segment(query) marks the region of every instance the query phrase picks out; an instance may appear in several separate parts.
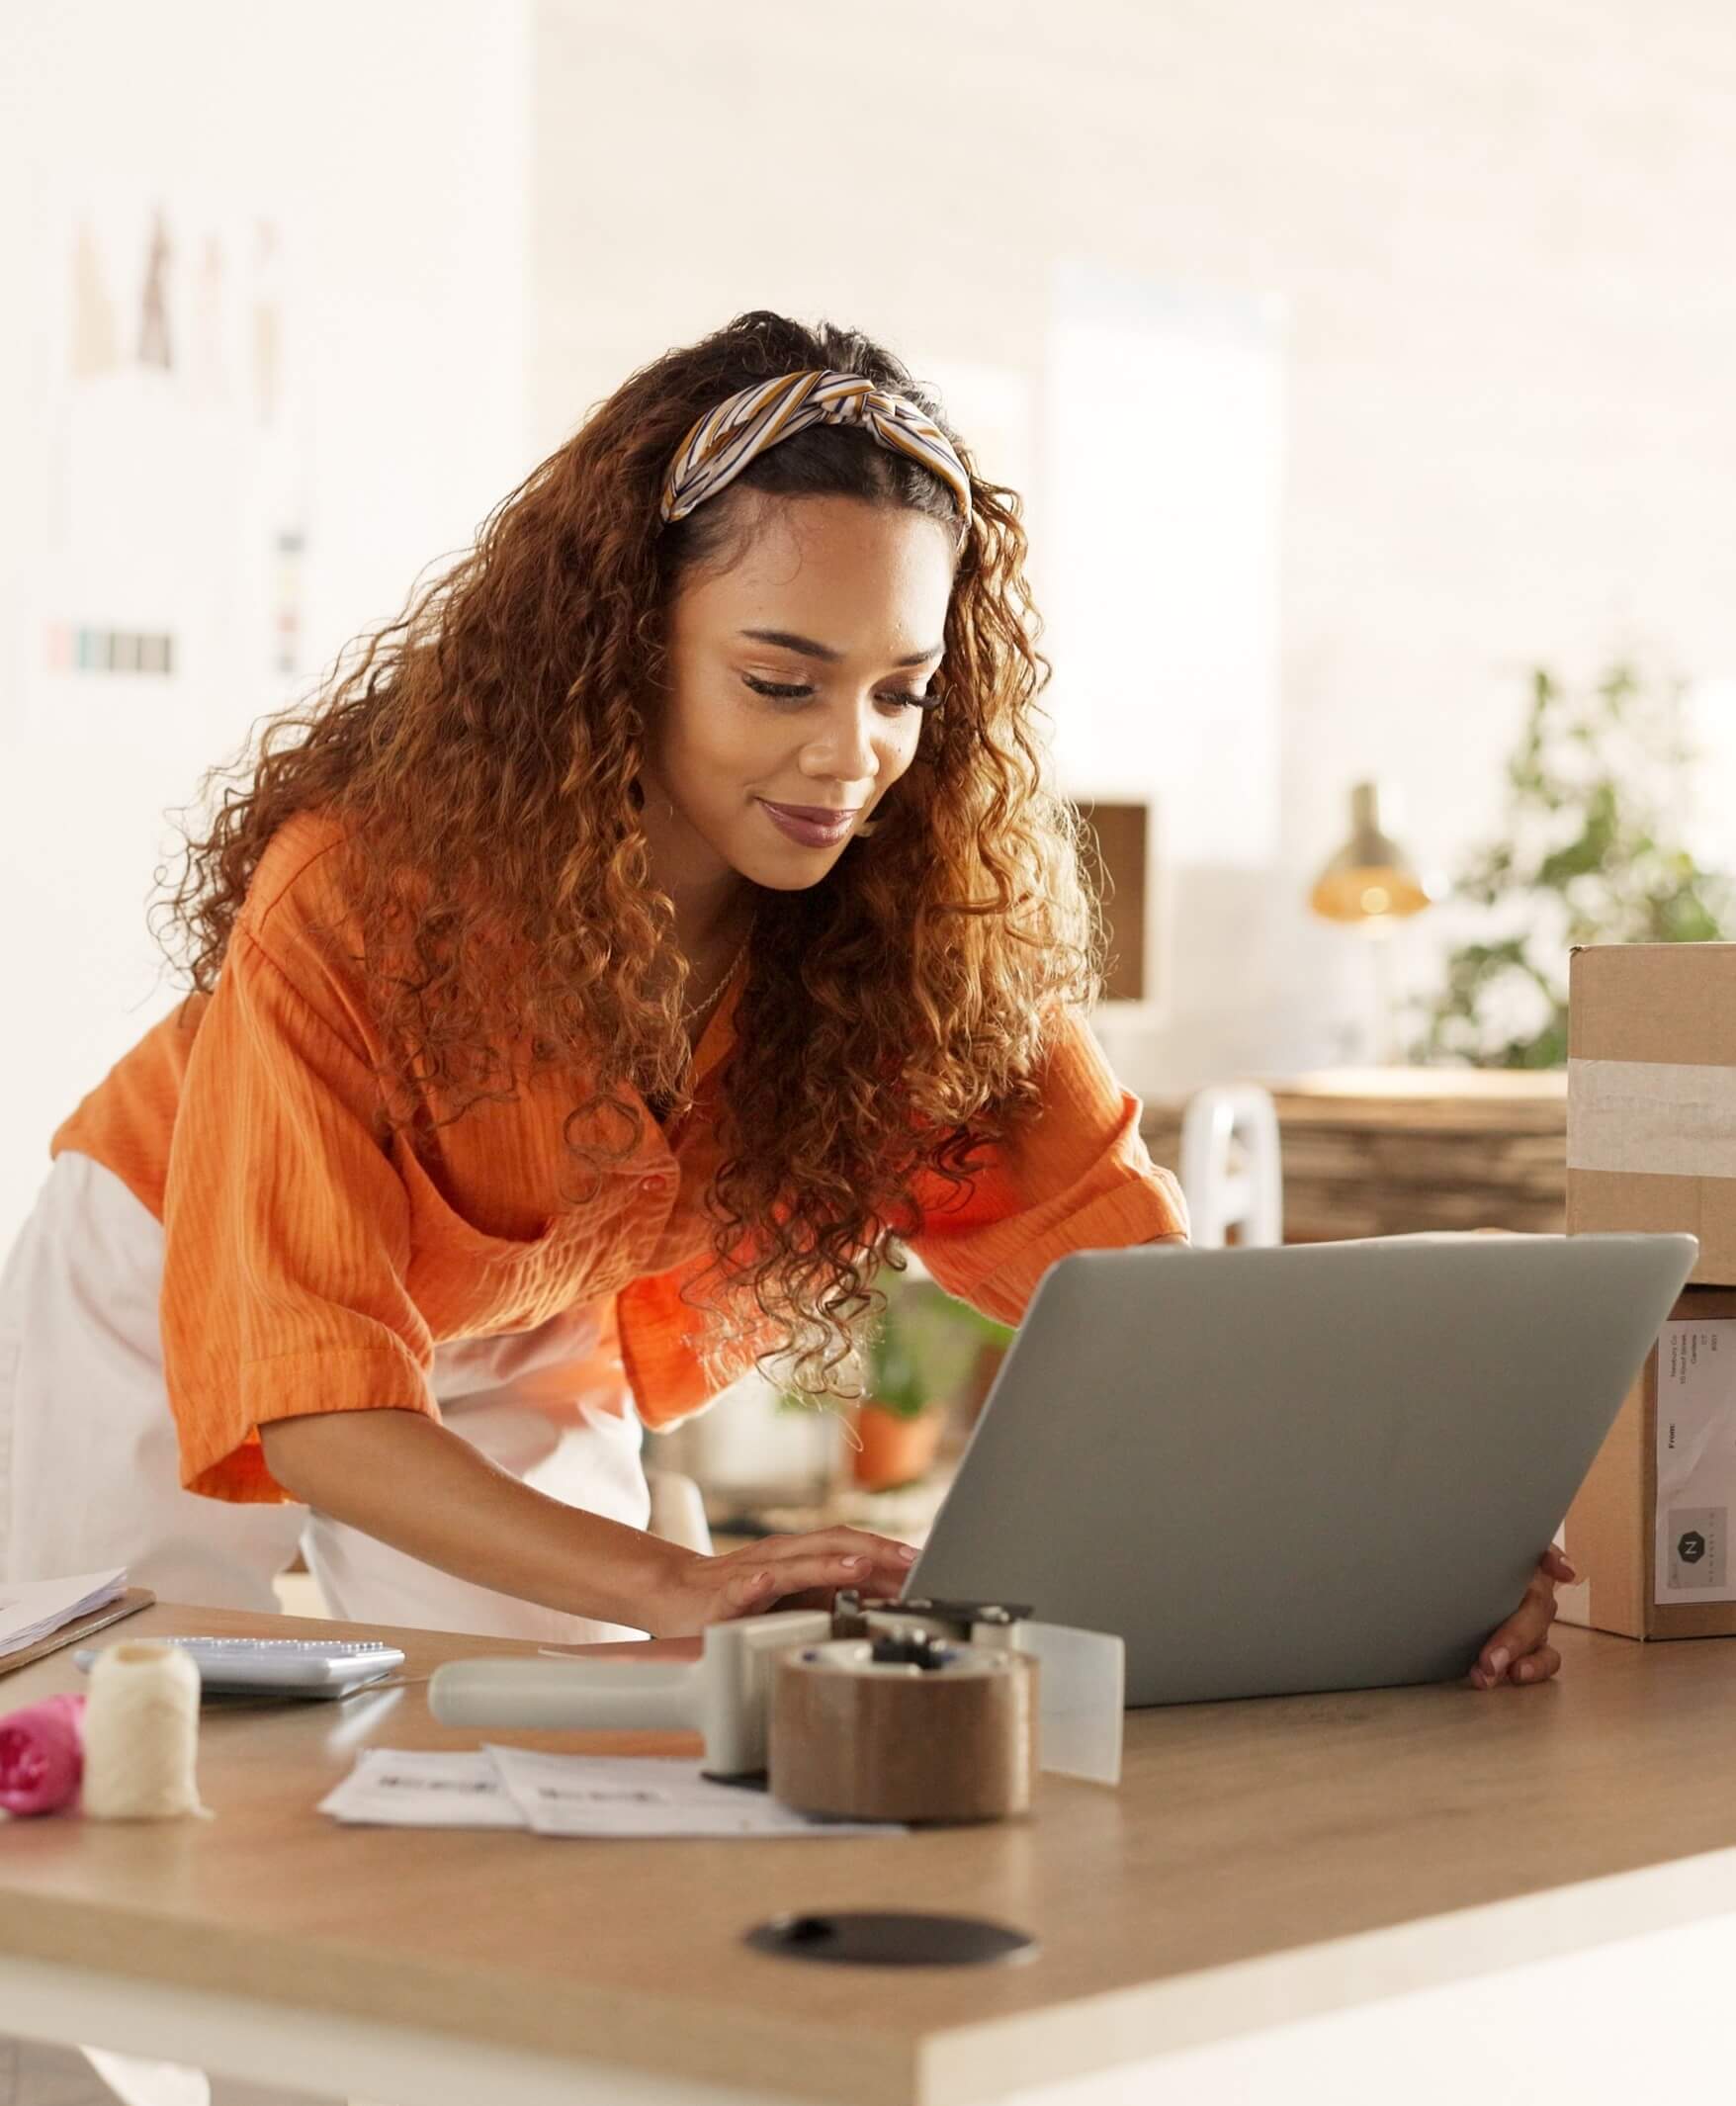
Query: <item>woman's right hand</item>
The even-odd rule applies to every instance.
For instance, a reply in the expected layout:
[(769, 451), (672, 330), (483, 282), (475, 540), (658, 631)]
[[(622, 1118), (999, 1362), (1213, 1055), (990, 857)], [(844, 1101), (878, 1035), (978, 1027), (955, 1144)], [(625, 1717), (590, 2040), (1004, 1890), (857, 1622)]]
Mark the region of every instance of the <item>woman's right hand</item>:
[(797, 1536), (767, 1537), (725, 1554), (708, 1556), (684, 1551), (649, 1607), (653, 1636), (695, 1635), (711, 1623), (774, 1610), (829, 1608), (837, 1590), (852, 1589), (883, 1598), (896, 1598), (917, 1553), (912, 1547), (865, 1531), (839, 1527)]
[(666, 1635), (694, 1635), (713, 1623), (778, 1608), (829, 1607), (836, 1590), (850, 1587), (884, 1599), (899, 1595), (915, 1552), (870, 1532), (840, 1527), (756, 1542), (723, 1556), (702, 1556), (639, 1530), (551, 1498), (498, 1468), (450, 1428), (408, 1409), (335, 1410), (269, 1422), (259, 1429), (268, 1468), (289, 1495), (408, 1554), (484, 1587), (575, 1615)]

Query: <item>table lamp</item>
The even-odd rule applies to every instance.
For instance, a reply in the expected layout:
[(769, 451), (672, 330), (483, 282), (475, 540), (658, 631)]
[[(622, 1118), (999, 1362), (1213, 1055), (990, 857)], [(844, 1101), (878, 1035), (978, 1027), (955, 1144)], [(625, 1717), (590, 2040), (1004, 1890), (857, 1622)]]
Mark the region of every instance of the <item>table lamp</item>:
[(1437, 889), (1420, 873), (1410, 856), (1382, 830), (1380, 785), (1364, 781), (1351, 789), (1351, 831), (1348, 838), (1328, 862), (1309, 895), (1313, 911), (1329, 920), (1355, 926), (1374, 940), (1377, 998), (1381, 1015), (1382, 1061), (1389, 1063), (1399, 1058), (1388, 938), (1399, 923), (1430, 907)]
[(1367, 781), (1351, 788), (1351, 835), (1326, 865), (1309, 898), (1313, 910), (1327, 919), (1356, 924), (1387, 923), (1413, 916), (1432, 904), (1432, 890), (1404, 850), (1382, 831), (1380, 785)]

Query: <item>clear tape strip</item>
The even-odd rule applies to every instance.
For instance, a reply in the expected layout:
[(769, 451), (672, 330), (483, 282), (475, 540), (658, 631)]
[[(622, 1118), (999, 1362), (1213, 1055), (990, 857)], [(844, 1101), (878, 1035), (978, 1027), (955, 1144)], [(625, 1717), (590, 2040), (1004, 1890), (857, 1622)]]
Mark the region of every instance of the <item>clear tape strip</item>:
[(1570, 1170), (1701, 1178), (1736, 1178), (1736, 1066), (1577, 1059), (1569, 1062), (1567, 1163)]

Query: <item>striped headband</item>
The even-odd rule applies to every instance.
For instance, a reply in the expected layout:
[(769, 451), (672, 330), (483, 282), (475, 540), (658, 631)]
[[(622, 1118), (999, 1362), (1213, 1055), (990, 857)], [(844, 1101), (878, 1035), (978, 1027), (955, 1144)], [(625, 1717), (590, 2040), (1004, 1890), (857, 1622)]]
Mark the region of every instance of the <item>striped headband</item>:
[(808, 370), (776, 378), (736, 394), (697, 420), (675, 455), (664, 478), (660, 508), (665, 523), (678, 522), (733, 482), (756, 457), (778, 442), (816, 424), (859, 427), (888, 450), (906, 455), (937, 476), (950, 488), (968, 528), (972, 515), (969, 474), (946, 436), (933, 421), (904, 397), (879, 389), (864, 377), (832, 371)]

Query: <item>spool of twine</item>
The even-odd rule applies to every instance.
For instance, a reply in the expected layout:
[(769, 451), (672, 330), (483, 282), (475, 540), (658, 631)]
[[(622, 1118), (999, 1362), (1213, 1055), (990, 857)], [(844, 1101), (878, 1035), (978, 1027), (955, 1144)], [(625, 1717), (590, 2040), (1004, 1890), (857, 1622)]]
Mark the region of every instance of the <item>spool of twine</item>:
[(143, 1640), (130, 1640), (104, 1648), (92, 1666), (83, 1724), (84, 1754), (83, 1808), (88, 1816), (103, 1819), (151, 1820), (206, 1813), (197, 1793), (196, 1764), (201, 1684), (197, 1667), (183, 1650)]
[(918, 1643), (907, 1648), (848, 1638), (806, 1648), (778, 1660), (769, 1738), (769, 1786), (774, 1797), (800, 1811), (836, 1817), (913, 1822), (989, 1820), (1029, 1811), (1035, 1772), (1036, 1663), (1027, 1656), (965, 1644)]

